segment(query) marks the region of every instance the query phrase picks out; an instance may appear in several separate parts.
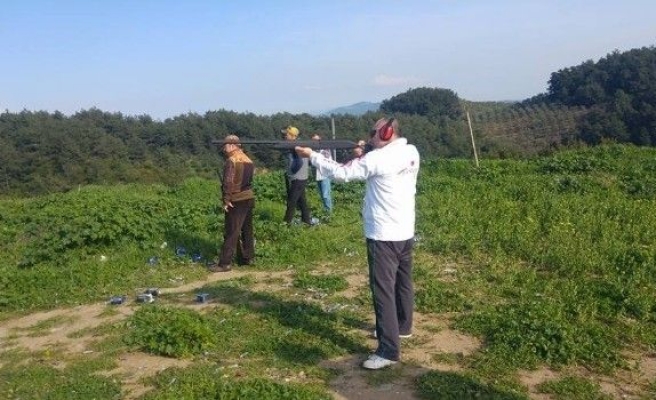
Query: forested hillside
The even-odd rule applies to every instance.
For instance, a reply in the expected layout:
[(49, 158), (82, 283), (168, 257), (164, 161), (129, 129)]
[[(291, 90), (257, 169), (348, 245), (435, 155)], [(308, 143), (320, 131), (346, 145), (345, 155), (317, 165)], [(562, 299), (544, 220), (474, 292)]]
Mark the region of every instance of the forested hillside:
[(656, 146), (656, 48), (652, 46), (647, 48), (635, 49), (622, 53), (615, 51), (597, 62), (587, 61), (578, 66), (564, 69), (551, 74), (548, 93), (527, 102), (538, 103), (545, 101), (566, 106), (588, 107), (592, 110), (579, 124), (579, 138), (587, 144), (598, 144), (608, 140), (639, 145)]
[[(656, 48), (650, 47), (620, 53), (615, 51), (597, 62), (591, 61), (553, 73), (548, 83), (548, 91), (520, 102), (475, 102), (462, 99), (452, 90), (440, 88), (415, 88), (383, 101), (379, 111), (358, 115), (334, 115), (335, 136), (341, 138), (356, 140), (365, 138), (372, 123), (383, 115), (394, 116), (401, 122), (401, 132), (420, 148), (424, 158), (464, 158), (473, 155), (471, 132), (480, 158), (524, 158), (547, 153), (580, 143), (594, 145), (610, 141), (656, 146)], [(139, 182), (172, 184), (193, 176), (215, 178), (221, 164), (219, 153), (210, 141), (232, 133), (249, 138), (279, 138), (280, 129), (291, 124), (301, 129), (301, 139), (307, 139), (315, 132), (331, 137), (331, 117), (283, 113), (266, 116), (222, 110), (208, 112), (203, 115), (189, 113), (157, 122), (147, 115), (129, 116), (90, 108), (70, 116), (40, 111), (5, 112), (0, 115), (0, 193), (7, 195), (31, 195), (69, 190), (81, 185)], [(281, 153), (261, 146), (247, 149), (261, 168), (281, 167)]]

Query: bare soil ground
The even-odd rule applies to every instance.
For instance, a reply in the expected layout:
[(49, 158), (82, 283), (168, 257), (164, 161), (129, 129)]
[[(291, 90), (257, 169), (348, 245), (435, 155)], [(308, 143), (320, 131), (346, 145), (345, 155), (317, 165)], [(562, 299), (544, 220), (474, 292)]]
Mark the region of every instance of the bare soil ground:
[[(413, 390), (414, 378), (432, 370), (445, 371), (458, 371), (457, 363), (442, 362), (446, 356), (465, 356), (477, 350), (481, 345), (477, 339), (448, 328), (449, 316), (428, 316), (415, 313), (413, 338), (403, 340), (403, 361), (383, 383), (371, 379), (371, 372), (360, 367), (364, 355), (356, 355), (323, 362), (322, 365), (339, 372), (330, 385), (336, 399), (380, 400), (403, 399), (419, 399)], [(128, 303), (112, 307), (116, 312), (108, 316), (106, 303), (92, 304), (38, 313), (3, 321), (0, 327), (0, 349), (21, 348), (37, 354), (55, 348), (66, 353), (93, 356), (90, 344), (99, 339), (89, 332), (100, 325), (123, 320), (134, 312), (136, 306)], [(153, 375), (170, 367), (186, 367), (189, 361), (160, 357), (142, 353), (127, 353), (119, 356), (117, 361), (118, 367), (107, 373), (121, 378), (127, 393), (126, 399), (137, 398), (148, 390), (141, 382), (141, 378)], [(637, 386), (656, 379), (656, 353), (648, 356), (635, 355), (636, 367), (629, 372), (622, 371), (613, 377), (602, 377), (599, 381), (604, 391), (617, 399), (636, 399)], [(287, 272), (233, 272), (212, 274), (206, 279), (163, 290), (161, 294), (186, 293), (215, 281), (235, 278), (247, 274), (253, 276), (257, 282), (287, 282), (278, 284), (281, 288), (287, 286), (291, 280), (291, 274)], [(521, 371), (519, 375), (521, 383), (528, 387), (531, 399), (544, 400), (551, 398), (547, 395), (538, 393), (535, 388), (540, 382), (557, 378), (562, 373), (544, 368), (534, 371)], [(66, 322), (33, 335), (33, 330), (40, 324), (53, 319), (62, 319)], [(350, 288), (366, 286), (366, 276), (355, 274), (349, 277)], [(376, 347), (375, 339), (370, 337), (372, 331), (362, 331), (362, 336), (367, 336), (372, 350)], [(254, 290), (271, 290), (271, 284), (258, 283)], [(356, 296), (356, 289), (349, 289), (343, 296)], [(194, 307), (212, 307), (211, 303), (195, 304)]]

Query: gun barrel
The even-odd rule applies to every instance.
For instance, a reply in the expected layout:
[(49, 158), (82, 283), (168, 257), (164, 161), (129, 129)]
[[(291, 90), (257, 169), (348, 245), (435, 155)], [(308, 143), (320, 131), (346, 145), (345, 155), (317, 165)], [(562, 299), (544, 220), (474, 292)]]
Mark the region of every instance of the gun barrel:
[[(347, 140), (309, 140), (295, 141), (279, 140), (257, 139), (241, 139), (238, 144), (245, 145), (266, 145), (278, 150), (289, 149), (294, 149), (296, 146), (307, 147), (314, 149), (352, 149), (358, 146), (355, 142)], [(222, 146), (226, 144), (235, 144), (232, 142), (227, 142), (223, 140), (213, 140), (211, 144)]]

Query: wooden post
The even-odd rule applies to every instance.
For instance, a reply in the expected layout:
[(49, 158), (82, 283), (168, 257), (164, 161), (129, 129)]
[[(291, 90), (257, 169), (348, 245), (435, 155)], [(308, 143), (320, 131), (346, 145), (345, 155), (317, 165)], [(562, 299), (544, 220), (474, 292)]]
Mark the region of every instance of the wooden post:
[(470, 112), (466, 111), (467, 120), (469, 128), (472, 145), (473, 149), (476, 166), (477, 168), (479, 167), (479, 163), (477, 153), (471, 122), (469, 113)]

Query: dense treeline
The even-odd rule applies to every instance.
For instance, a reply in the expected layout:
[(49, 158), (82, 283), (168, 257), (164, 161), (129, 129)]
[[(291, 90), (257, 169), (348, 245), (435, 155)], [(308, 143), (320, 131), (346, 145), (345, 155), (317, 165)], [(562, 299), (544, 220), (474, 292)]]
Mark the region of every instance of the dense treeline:
[[(7, 194), (29, 195), (70, 190), (80, 185), (140, 182), (144, 183), (157, 182), (173, 184), (191, 176), (216, 177), (222, 162), (218, 149), (210, 142), (234, 132), (242, 138), (281, 138), (280, 130), (291, 123), (302, 131), (301, 139), (308, 139), (314, 131), (328, 138), (331, 136), (331, 118), (306, 114), (294, 115), (286, 113), (264, 116), (237, 113), (223, 110), (199, 114), (187, 114), (157, 122), (148, 116), (134, 117), (92, 109), (82, 111), (68, 117), (60, 113), (34, 112), (0, 113), (0, 192)], [(402, 129), (413, 141), (422, 146), (426, 156), (467, 156), (470, 148), (463, 121), (436, 124), (426, 117), (408, 114), (402, 118)], [(336, 137), (356, 140), (365, 138), (374, 121), (383, 115), (379, 113), (369, 113), (360, 117), (345, 115), (335, 115)], [(282, 166), (281, 152), (262, 146), (252, 146), (248, 150), (262, 168), (276, 168)], [(338, 156), (344, 161), (349, 155), (348, 151)]]
[(428, 117), (434, 121), (438, 121), (446, 119), (459, 119), (462, 115), (462, 107), (459, 99), (456, 93), (448, 89), (416, 88), (391, 98), (382, 102), (380, 107), (381, 111), (388, 113), (394, 113), (415, 114)]
[(591, 108), (591, 112), (579, 122), (579, 138), (589, 144), (597, 144), (610, 140), (623, 143), (632, 143), (638, 145), (656, 145), (656, 48), (652, 46), (623, 52), (615, 51), (596, 62), (589, 60), (578, 66), (564, 69), (552, 74), (549, 82), (548, 93), (537, 96), (528, 102), (546, 102), (571, 106), (582, 106)]
[[(628, 142), (640, 145), (656, 145), (656, 49), (649, 47), (621, 53), (616, 51), (596, 63), (591, 61), (553, 73), (550, 78), (547, 92), (521, 102), (473, 102), (460, 99), (453, 90), (438, 88), (414, 88), (383, 101), (378, 112), (370, 112), (360, 116), (334, 115), (335, 137), (354, 140), (365, 139), (372, 122), (384, 115), (400, 119), (402, 133), (421, 149), (422, 157), (469, 157), (473, 154), (471, 132), (475, 138), (479, 157), (525, 157), (546, 153), (577, 143), (598, 144), (605, 141)], [(157, 122), (147, 115), (132, 116), (89, 109), (67, 117), (59, 112), (28, 111), (0, 114), (0, 193), (12, 195), (29, 195), (68, 190), (83, 185), (139, 182), (173, 184), (191, 176), (216, 177), (222, 162), (218, 150), (210, 142), (231, 133), (254, 139), (280, 138), (280, 130), (291, 123), (301, 130), (301, 139), (307, 139), (315, 132), (327, 137), (332, 135), (330, 117), (283, 113), (266, 116), (222, 110), (208, 112), (203, 115), (191, 113)], [(260, 146), (247, 149), (262, 168), (278, 168), (283, 164), (279, 151)], [(338, 155), (344, 161), (348, 153)]]

